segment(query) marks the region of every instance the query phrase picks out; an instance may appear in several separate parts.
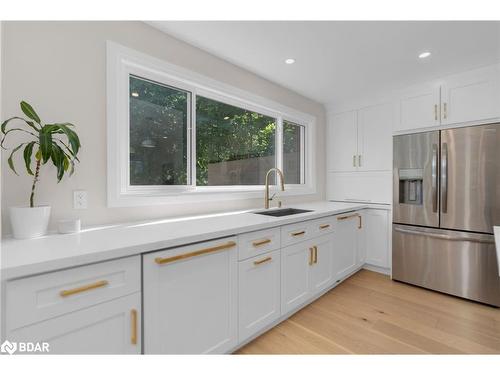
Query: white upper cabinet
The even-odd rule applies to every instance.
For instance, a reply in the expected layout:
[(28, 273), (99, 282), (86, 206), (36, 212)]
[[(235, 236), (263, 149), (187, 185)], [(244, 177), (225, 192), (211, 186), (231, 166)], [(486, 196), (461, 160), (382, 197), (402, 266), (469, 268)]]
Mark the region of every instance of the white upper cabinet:
[(392, 170), (392, 142), (393, 120), (393, 107), (389, 104), (381, 104), (363, 108), (358, 110), (331, 115), (328, 137), (328, 160), (329, 172), (346, 172)]
[(358, 170), (363, 171), (380, 171), (392, 169), (392, 142), (393, 120), (393, 107), (389, 104), (381, 104), (363, 108), (358, 111), (358, 158), (357, 162)]
[(489, 119), (492, 118), (500, 117), (500, 66), (493, 66), (448, 77), (441, 89), (441, 124), (448, 124)]
[(328, 169), (332, 172), (338, 172), (355, 171), (357, 166), (357, 148), (358, 144), (357, 137), (357, 110), (331, 115), (328, 131), (327, 153), (328, 155)]
[(406, 130), (424, 127), (429, 127), (439, 125), (440, 121), (440, 84), (424, 84), (407, 89), (401, 96), (399, 100), (400, 121), (396, 130)]
[(500, 65), (494, 65), (446, 77), (428, 84), (416, 86), (403, 91), (398, 100), (400, 116), (400, 120), (394, 128), (398, 131), (415, 130), (442, 125), (446, 125), (490, 120), (500, 118)]

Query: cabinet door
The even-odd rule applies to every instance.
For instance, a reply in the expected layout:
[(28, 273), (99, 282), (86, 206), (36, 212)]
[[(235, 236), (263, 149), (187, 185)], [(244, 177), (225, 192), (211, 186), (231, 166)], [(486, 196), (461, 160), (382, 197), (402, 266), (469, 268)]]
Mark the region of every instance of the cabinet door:
[(386, 268), (390, 268), (389, 247), (389, 233), (388, 210), (369, 209), (365, 209), (363, 215), (364, 246), (366, 250), (366, 263), (376, 266)]
[(310, 296), (310, 268), (312, 267), (311, 260), (311, 245), (308, 241), (294, 245), (292, 245), (282, 249), (281, 256), (281, 312), (284, 314), (299, 306), (307, 300)]
[(239, 343), (250, 337), (280, 317), (280, 310), (281, 306), (280, 299), (280, 250), (276, 250), (262, 255), (239, 262), (238, 268), (239, 280), (238, 290), (239, 332)]
[(333, 258), (332, 256), (334, 278), (336, 281), (341, 279), (349, 274), (356, 269), (357, 264), (358, 244), (357, 238), (359, 229), (359, 215), (356, 213), (350, 213), (336, 216), (337, 221), (335, 225), (333, 239)]
[(358, 170), (363, 171), (392, 171), (392, 142), (393, 120), (393, 106), (389, 104), (382, 104), (363, 108), (358, 111)]
[(395, 130), (406, 130), (423, 128), (440, 125), (440, 83), (435, 83), (411, 88), (403, 93), (400, 97), (399, 101), (400, 121), (395, 126)]
[(333, 235), (327, 235), (316, 238), (312, 242), (315, 250), (313, 263), (310, 274), (311, 278), (311, 290), (313, 294), (319, 293), (334, 283), (332, 263), (333, 249)]
[(151, 253), (143, 256), (144, 332), (144, 353), (173, 354), (225, 353), (237, 344), (237, 254), (236, 237), (186, 246), (181, 248)]
[(450, 124), (470, 121), (474, 121), (500, 117), (500, 67), (497, 65), (479, 69), (456, 75), (447, 77), (441, 91), (441, 122), (444, 124)]
[(357, 111), (351, 111), (332, 115), (329, 122), (327, 142), (328, 167), (329, 171), (355, 171), (357, 164)]
[(7, 338), (15, 342), (49, 342), (49, 354), (141, 354), (141, 324), (140, 320), (141, 304), (141, 293), (135, 293), (130, 295), (60, 316), (38, 323), (16, 329), (8, 333)]

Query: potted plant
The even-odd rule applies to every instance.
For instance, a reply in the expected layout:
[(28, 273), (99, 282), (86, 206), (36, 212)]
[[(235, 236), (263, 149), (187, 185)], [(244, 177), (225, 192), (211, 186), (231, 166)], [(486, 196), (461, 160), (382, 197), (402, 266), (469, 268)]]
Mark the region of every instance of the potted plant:
[[(35, 206), (35, 199), (36, 185), (39, 180), (41, 167), (50, 161), (57, 168), (57, 179), (59, 183), (65, 174), (73, 175), (75, 161), (79, 161), (77, 155), (80, 148), (80, 139), (73, 129), (74, 125), (70, 123), (61, 123), (43, 124), (32, 106), (23, 100), (20, 105), (22, 111), (28, 119), (16, 116), (8, 119), (1, 124), (2, 139), (0, 145), (5, 150), (4, 143), (11, 133), (21, 133), (28, 136), (27, 140), (13, 147), (7, 161), (11, 170), (18, 176), (13, 159), (15, 154), (22, 149), (26, 172), (33, 177), (33, 181), (29, 201), (29, 206), (15, 207), (10, 207), (10, 218), (14, 237), (19, 239), (39, 237), (46, 233), (50, 216), (50, 206)], [(7, 125), (13, 120), (20, 121), (22, 126), (8, 129)], [(31, 168), (34, 163), (34, 170)]]

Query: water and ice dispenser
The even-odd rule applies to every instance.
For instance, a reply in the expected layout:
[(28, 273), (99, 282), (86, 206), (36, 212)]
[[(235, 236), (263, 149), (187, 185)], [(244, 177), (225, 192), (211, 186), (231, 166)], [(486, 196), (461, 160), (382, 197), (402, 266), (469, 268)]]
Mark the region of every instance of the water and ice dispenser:
[(413, 168), (415, 169), (399, 169), (399, 203), (408, 204), (419, 205), (423, 205), (423, 169)]

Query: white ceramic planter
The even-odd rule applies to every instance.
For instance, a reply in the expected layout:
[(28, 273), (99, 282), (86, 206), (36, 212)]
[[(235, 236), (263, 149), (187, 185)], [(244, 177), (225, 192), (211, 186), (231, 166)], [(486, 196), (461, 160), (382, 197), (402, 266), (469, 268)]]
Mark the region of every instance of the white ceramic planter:
[(38, 237), (46, 234), (50, 216), (51, 206), (40, 206), (38, 207), (10, 207), (10, 216), (14, 239), (25, 239)]

